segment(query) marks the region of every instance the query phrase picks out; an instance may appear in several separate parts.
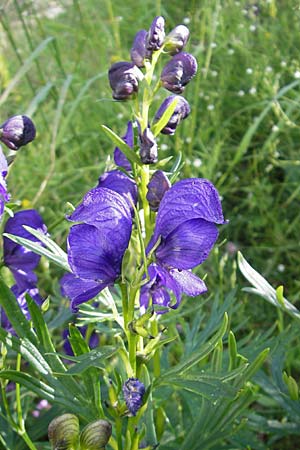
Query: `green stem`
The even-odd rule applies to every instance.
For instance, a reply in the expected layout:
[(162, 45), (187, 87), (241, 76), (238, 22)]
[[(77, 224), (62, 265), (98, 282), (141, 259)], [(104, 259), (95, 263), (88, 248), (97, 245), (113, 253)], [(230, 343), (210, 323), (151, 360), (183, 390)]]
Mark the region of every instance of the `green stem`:
[[(156, 378), (160, 376), (160, 370), (161, 372), (160, 363), (160, 353), (159, 349), (157, 349), (154, 354), (153, 359), (153, 365), (154, 375)], [(157, 336), (158, 332), (158, 324), (157, 317), (154, 317), (151, 321), (151, 333), (153, 336)]]

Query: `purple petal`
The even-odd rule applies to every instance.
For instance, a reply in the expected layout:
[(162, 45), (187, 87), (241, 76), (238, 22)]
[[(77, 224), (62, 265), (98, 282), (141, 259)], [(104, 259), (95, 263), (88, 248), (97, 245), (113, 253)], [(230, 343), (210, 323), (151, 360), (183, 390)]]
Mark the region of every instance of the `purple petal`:
[(189, 296), (194, 297), (202, 294), (207, 292), (207, 288), (203, 280), (201, 280), (198, 276), (187, 270), (183, 270), (171, 269), (170, 271), (170, 275), (176, 282), (180, 287), (183, 293)]
[(216, 225), (201, 219), (192, 219), (181, 224), (167, 236), (162, 241), (155, 252), (158, 262), (166, 266), (181, 269), (190, 269), (202, 263), (208, 256), (218, 236), (218, 231)]
[(182, 50), (186, 44), (189, 38), (189, 29), (184, 25), (178, 25), (166, 36), (164, 49), (173, 55), (177, 53), (182, 51)]
[(131, 231), (132, 224), (131, 211), (125, 199), (118, 193), (106, 188), (102, 187), (93, 189), (85, 195), (82, 202), (68, 218), (70, 221), (82, 222), (96, 227), (101, 230), (111, 230), (113, 239), (117, 229), (121, 235), (129, 238)]
[(71, 307), (73, 312), (77, 312), (79, 305), (85, 302), (94, 298), (102, 290), (108, 285), (104, 283), (98, 283), (97, 281), (78, 278), (74, 274), (66, 273), (60, 281), (61, 286), (62, 294), (67, 297), (71, 300)]
[(124, 61), (120, 61), (112, 65), (108, 73), (110, 85), (113, 91), (113, 98), (117, 100), (125, 100), (130, 98), (134, 93), (138, 92), (138, 81), (140, 76), (138, 72), (139, 69), (133, 63)]
[(190, 113), (190, 108), (189, 104), (184, 97), (180, 96), (172, 95), (165, 99), (156, 113), (153, 122), (154, 124), (160, 120), (164, 113), (176, 98), (177, 99), (177, 103), (174, 111), (171, 117), (165, 127), (161, 130), (161, 134), (174, 135), (177, 127), (181, 121), (188, 117)]
[(120, 238), (119, 234), (116, 232), (113, 239), (104, 231), (100, 232), (96, 227), (89, 225), (82, 224), (71, 227), (68, 239), (68, 260), (71, 268), (74, 274), (81, 278), (107, 284), (113, 283), (120, 273), (123, 254), (127, 246)]
[(173, 57), (164, 67), (161, 76), (161, 80), (163, 87), (176, 94), (182, 93), (185, 87), (188, 83), (195, 75), (197, 71), (197, 61), (190, 53), (180, 52)]
[(118, 193), (124, 197), (132, 213), (133, 213), (133, 208), (132, 204), (136, 205), (138, 196), (137, 190), (137, 186), (134, 180), (130, 178), (122, 172), (118, 170), (113, 170), (105, 173), (99, 178), (99, 182), (97, 188), (104, 187), (112, 190)]
[(205, 179), (195, 178), (191, 178), (179, 181), (172, 186), (165, 194), (160, 204), (156, 220), (156, 224), (154, 234), (148, 247), (148, 251), (150, 250), (160, 235), (164, 238), (182, 223), (188, 220), (195, 219), (201, 219), (218, 224), (225, 224), (220, 200), (218, 192), (212, 183)]

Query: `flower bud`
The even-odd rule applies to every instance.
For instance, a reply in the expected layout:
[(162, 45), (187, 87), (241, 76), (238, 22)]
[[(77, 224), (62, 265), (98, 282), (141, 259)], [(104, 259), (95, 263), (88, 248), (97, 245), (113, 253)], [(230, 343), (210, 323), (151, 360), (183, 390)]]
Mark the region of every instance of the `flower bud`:
[(57, 417), (51, 421), (48, 427), (48, 436), (52, 446), (53, 450), (72, 450), (78, 446), (79, 434), (79, 420), (75, 415), (71, 414), (64, 414)]
[(159, 49), (163, 44), (165, 36), (164, 25), (165, 25), (165, 21), (163, 17), (161, 16), (157, 16), (153, 21), (149, 30), (147, 38), (147, 49), (151, 51), (155, 51)]
[(104, 420), (98, 420), (89, 424), (85, 427), (81, 433), (80, 438), (80, 446), (81, 450), (104, 450), (106, 445), (111, 437), (112, 431), (112, 426), (108, 421)]
[(146, 197), (150, 206), (150, 209), (154, 211), (158, 211), (159, 205), (166, 191), (171, 187), (171, 183), (163, 171), (157, 170), (152, 176), (148, 185), (148, 191)]
[(138, 68), (133, 63), (129, 62), (119, 62), (114, 64), (113, 64), (109, 70), (109, 79), (110, 85), (113, 91), (113, 98), (117, 100), (125, 100), (130, 98), (134, 93), (138, 92), (138, 81), (142, 75)]
[(184, 25), (178, 25), (166, 36), (164, 49), (172, 55), (174, 55), (177, 53), (181, 52), (182, 50), (185, 46), (189, 38), (189, 29)]
[(181, 96), (171, 95), (165, 99), (156, 113), (154, 119), (154, 123), (158, 122), (164, 113), (174, 100), (177, 99), (177, 103), (174, 111), (171, 117), (168, 122), (165, 126), (160, 132), (167, 135), (174, 135), (176, 129), (180, 122), (186, 118), (190, 113), (190, 108), (189, 104), (185, 98)]
[(36, 135), (36, 130), (34, 125), (30, 118), (24, 115), (15, 115), (6, 120), (0, 127), (0, 140), (9, 148), (13, 150), (18, 150), (22, 146), (26, 145), (34, 139)]
[(144, 131), (139, 137), (140, 137), (140, 157), (143, 164), (152, 164), (157, 162), (158, 158), (158, 150), (156, 141), (154, 136), (152, 132), (148, 126)]
[(130, 378), (123, 384), (123, 393), (127, 408), (132, 416), (135, 416), (138, 410), (141, 408), (144, 394), (145, 394), (145, 385), (136, 378)]
[(197, 71), (197, 62), (195, 58), (189, 53), (181, 52), (176, 55), (167, 63), (163, 69), (161, 76), (161, 81), (163, 86), (170, 91), (176, 94), (182, 93), (185, 87), (188, 83), (195, 75)]
[(135, 36), (134, 40), (133, 45), (130, 52), (132, 61), (136, 66), (140, 68), (144, 67), (144, 59), (146, 58), (147, 52), (146, 44), (147, 40), (147, 34), (148, 34), (146, 30), (140, 30)]

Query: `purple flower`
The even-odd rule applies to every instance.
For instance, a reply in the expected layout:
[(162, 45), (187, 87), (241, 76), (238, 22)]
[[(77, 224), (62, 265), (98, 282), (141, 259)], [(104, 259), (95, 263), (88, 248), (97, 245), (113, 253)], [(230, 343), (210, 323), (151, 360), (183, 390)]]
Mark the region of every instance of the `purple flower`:
[(164, 49), (167, 51), (172, 55), (173, 55), (182, 51), (182, 50), (185, 46), (189, 38), (189, 29), (184, 25), (178, 25), (166, 36)]
[(7, 187), (5, 178), (6, 178), (8, 171), (8, 166), (7, 161), (2, 151), (1, 146), (0, 148), (0, 218), (2, 217), (4, 210), (5, 203), (9, 201), (10, 200), (10, 196), (8, 192), (7, 191)]
[(85, 196), (83, 201), (69, 217), (69, 220), (83, 223), (71, 227), (67, 242), (68, 250), (68, 260), (73, 273), (66, 274), (61, 281), (62, 290), (63, 294), (70, 298), (72, 310), (76, 312), (78, 305), (95, 297), (102, 289), (113, 284), (120, 275), (122, 259), (130, 239), (132, 224), (131, 211), (125, 198), (117, 192), (101, 186), (90, 191)]
[(140, 143), (140, 157), (143, 164), (152, 164), (157, 162), (158, 158), (158, 150), (156, 141), (154, 136), (152, 132), (148, 126), (143, 132), (143, 133), (139, 135)]
[(167, 63), (163, 69), (161, 76), (161, 80), (163, 87), (172, 92), (176, 94), (179, 94), (183, 92), (185, 87), (188, 83), (195, 75), (197, 71), (197, 62), (195, 58), (189, 53), (182, 52), (177, 54)]
[[(40, 255), (37, 254), (14, 242), (5, 236), (3, 240), (4, 251), (4, 264), (10, 269), (13, 274), (20, 292), (25, 291), (26, 289), (35, 287), (37, 281), (37, 277), (33, 271), (37, 266), (40, 260)], [(26, 238), (34, 242), (39, 242), (39, 240), (26, 230), (23, 225), (29, 226), (47, 235), (47, 228), (38, 212), (32, 209), (33, 210), (25, 210), (15, 213), (14, 216), (8, 219), (3, 232)]]
[(151, 209), (156, 212), (163, 197), (166, 191), (171, 187), (171, 183), (163, 171), (157, 170), (152, 176), (148, 185), (148, 191), (146, 197)]
[(155, 51), (160, 49), (163, 44), (165, 36), (164, 25), (165, 25), (165, 21), (163, 17), (162, 16), (158, 16), (153, 20), (148, 33), (147, 40), (147, 49), (151, 51)]
[[(121, 167), (127, 171), (130, 172), (132, 169), (131, 163), (129, 162), (127, 158), (121, 150), (117, 147), (116, 147), (114, 151), (114, 158), (115, 164)], [(133, 148), (134, 144), (134, 141), (133, 126), (131, 121), (129, 121), (127, 126), (127, 130), (125, 135), (122, 138), (126, 143), (129, 147)]]
[(6, 120), (0, 127), (0, 140), (8, 147), (13, 150), (18, 150), (20, 147), (25, 145), (32, 141), (35, 138), (36, 132), (35, 126), (30, 118), (24, 115), (15, 115)]
[(146, 30), (139, 30), (135, 36), (134, 40), (133, 45), (130, 52), (132, 62), (138, 67), (140, 68), (144, 67), (144, 61), (147, 55), (147, 50), (146, 46), (147, 40), (147, 34), (148, 34)]
[(135, 416), (142, 405), (143, 399), (145, 392), (145, 385), (136, 378), (129, 378), (123, 385), (123, 393), (126, 405), (131, 415)]
[(129, 62), (118, 62), (113, 64), (109, 70), (109, 79), (110, 85), (113, 91), (113, 98), (117, 100), (125, 100), (130, 98), (134, 93), (138, 92), (138, 82), (140, 78), (140, 72), (138, 68), (133, 63)]
[[(221, 204), (217, 190), (208, 180), (195, 178), (179, 181), (165, 193), (159, 207), (156, 220), (155, 230), (147, 249), (148, 254), (160, 237), (160, 243), (155, 251), (156, 263), (149, 266), (150, 281), (142, 287), (140, 302), (143, 309), (147, 308), (151, 297), (152, 303), (177, 308), (180, 302), (183, 293), (192, 296), (200, 295), (207, 290), (204, 282), (189, 270), (201, 264), (208, 256), (218, 236), (218, 231), (216, 225), (225, 223), (223, 216)], [(173, 292), (177, 301), (173, 306), (170, 302), (169, 290)]]
[(98, 188), (102, 187), (110, 189), (118, 193), (124, 197), (127, 202), (129, 207), (134, 215), (133, 205), (136, 205), (138, 196), (137, 190), (137, 186), (134, 180), (129, 177), (119, 170), (114, 170), (109, 172), (104, 173), (99, 179), (97, 187)]
[(176, 129), (180, 122), (186, 118), (190, 113), (190, 108), (189, 104), (185, 98), (181, 96), (171, 95), (165, 99), (156, 113), (154, 119), (154, 123), (158, 122), (164, 113), (174, 100), (177, 99), (177, 103), (174, 111), (171, 117), (165, 127), (160, 132), (167, 135), (174, 135)]

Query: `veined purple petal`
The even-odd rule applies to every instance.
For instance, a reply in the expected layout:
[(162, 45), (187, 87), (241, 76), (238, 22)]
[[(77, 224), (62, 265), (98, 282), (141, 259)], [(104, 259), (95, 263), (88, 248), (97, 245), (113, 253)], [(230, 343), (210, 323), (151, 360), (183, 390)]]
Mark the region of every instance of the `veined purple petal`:
[(154, 124), (160, 120), (164, 113), (176, 98), (177, 99), (177, 103), (174, 111), (171, 117), (165, 127), (161, 130), (161, 134), (174, 135), (177, 127), (181, 121), (188, 117), (190, 113), (190, 108), (189, 104), (185, 98), (181, 96), (177, 95), (171, 95), (165, 99), (156, 113), (153, 122)]
[[(140, 304), (143, 312), (145, 311), (149, 305), (150, 300), (152, 297), (152, 304), (165, 307), (165, 308), (171, 306), (171, 299), (169, 291), (173, 292), (176, 298), (176, 304), (179, 304), (181, 298), (181, 294), (182, 290), (180, 286), (176, 281), (165, 268), (158, 264), (153, 263), (148, 266), (148, 271), (150, 279), (146, 284), (142, 286), (140, 294)], [(166, 312), (166, 311), (161, 310), (156, 312)]]
[(161, 243), (158, 247), (155, 253), (157, 258), (157, 261), (165, 266), (181, 269), (190, 269), (199, 265), (207, 258), (218, 236), (218, 231), (215, 224), (201, 219), (192, 219), (182, 223), (163, 239)]
[(68, 260), (73, 273), (77, 276), (84, 279), (91, 280), (101, 283), (109, 284), (113, 283), (120, 273), (123, 254), (128, 244), (128, 239), (125, 243), (117, 230), (112, 238), (109, 234), (108, 230), (103, 229), (102, 232), (94, 226), (83, 224), (72, 226), (68, 237)]
[(195, 75), (197, 71), (197, 61), (190, 53), (180, 52), (173, 57), (164, 67), (161, 76), (161, 80), (163, 87), (176, 94), (180, 94), (184, 91), (185, 87), (189, 82)]
[(156, 220), (156, 224), (154, 234), (148, 247), (148, 251), (150, 250), (160, 235), (164, 238), (182, 223), (188, 220), (195, 219), (201, 219), (218, 224), (225, 224), (220, 200), (218, 192), (212, 183), (205, 179), (195, 178), (191, 178), (179, 181), (172, 186), (165, 194), (160, 204)]
[(115, 231), (126, 236), (130, 236), (132, 223), (131, 211), (125, 198), (118, 193), (104, 187), (92, 189), (85, 195), (82, 202), (68, 218), (70, 221), (82, 222), (96, 227), (102, 230), (106, 229), (111, 231), (113, 240)]
[(97, 188), (104, 187), (112, 190), (118, 193), (124, 197), (127, 202), (130, 209), (133, 214), (133, 208), (132, 204), (136, 205), (138, 196), (137, 190), (137, 186), (134, 180), (129, 177), (119, 170), (114, 170), (109, 172), (104, 173), (99, 179)]
[(147, 40), (147, 49), (151, 51), (155, 51), (159, 49), (163, 44), (165, 36), (164, 25), (165, 25), (165, 21), (163, 17), (161, 16), (157, 16), (152, 22), (148, 33)]
[[(125, 169), (126, 171), (130, 172), (132, 169), (131, 163), (129, 162), (127, 158), (121, 150), (117, 147), (116, 147), (114, 151), (114, 158), (115, 164)], [(133, 125), (131, 121), (129, 121), (127, 125), (127, 129), (126, 133), (122, 138), (126, 143), (129, 147), (133, 148), (134, 142)]]
[(194, 297), (202, 294), (207, 292), (207, 288), (203, 280), (201, 280), (198, 276), (194, 274), (190, 271), (186, 270), (170, 269), (170, 275), (176, 282), (180, 287), (183, 293), (189, 296)]
[(89, 279), (90, 280), (80, 278), (71, 273), (67, 273), (61, 278), (60, 282), (62, 294), (67, 297), (71, 300), (71, 308), (73, 312), (77, 312), (79, 305), (87, 301), (93, 299), (100, 291), (109, 285), (105, 283), (100, 283), (96, 281)]

